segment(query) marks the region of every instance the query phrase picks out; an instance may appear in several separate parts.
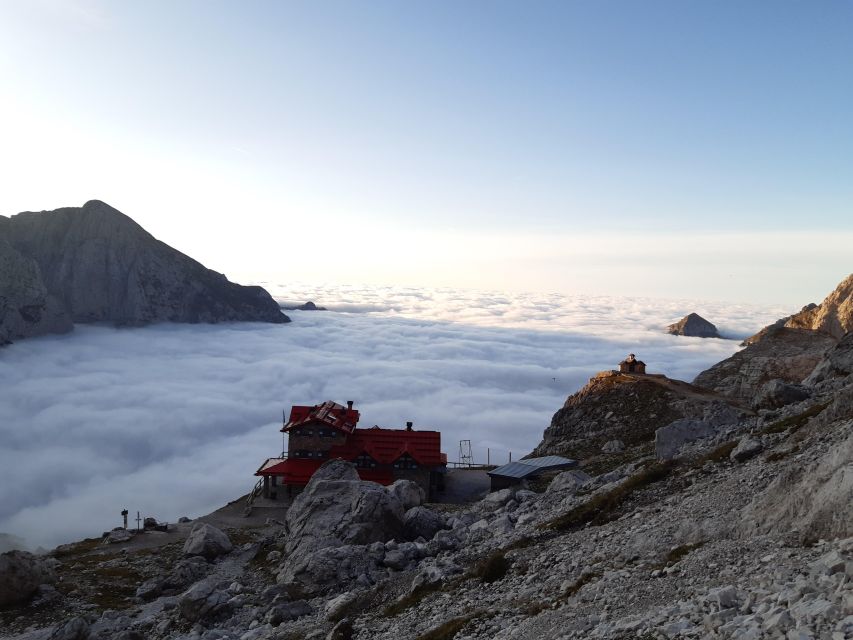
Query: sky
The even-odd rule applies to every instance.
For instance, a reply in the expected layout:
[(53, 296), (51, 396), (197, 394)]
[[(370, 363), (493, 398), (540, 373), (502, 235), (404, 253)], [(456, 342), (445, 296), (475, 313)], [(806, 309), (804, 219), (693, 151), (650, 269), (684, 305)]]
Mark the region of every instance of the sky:
[(853, 3), (838, 1), (682, 2), (678, 1), (444, 2), (110, 2), (98, 0), (0, 0), (0, 215), (79, 205), (99, 198), (128, 214), (154, 235), (234, 279), (474, 288), (800, 304), (819, 299), (850, 271), (849, 250), (853, 236), (853, 119), (849, 115), (853, 92)]
[[(545, 294), (514, 294), (471, 290), (347, 286), (309, 291), (332, 310), (325, 312), (291, 312), (291, 324), (229, 323), (214, 325), (163, 324), (134, 329), (78, 325), (72, 334), (27, 339), (3, 348), (0, 357), (0, 549), (6, 533), (23, 538), (32, 549), (92, 537), (121, 524), (122, 508), (173, 523), (181, 516), (202, 516), (248, 492), (255, 483), (254, 470), (282, 450), (281, 414), (293, 404), (353, 400), (363, 416), (361, 426), (401, 427), (409, 420), (418, 428), (439, 430), (449, 460), (458, 461), (459, 440), (471, 439), (475, 461), (502, 462), (531, 452), (565, 399), (598, 371), (613, 368), (629, 352), (636, 352), (652, 372), (686, 380), (738, 349), (739, 340), (703, 339), (667, 335), (661, 327), (695, 309), (715, 322), (724, 336), (743, 338), (785, 313), (788, 309), (717, 302)], [(273, 282), (267, 284), (279, 300), (304, 300), (309, 289)]]

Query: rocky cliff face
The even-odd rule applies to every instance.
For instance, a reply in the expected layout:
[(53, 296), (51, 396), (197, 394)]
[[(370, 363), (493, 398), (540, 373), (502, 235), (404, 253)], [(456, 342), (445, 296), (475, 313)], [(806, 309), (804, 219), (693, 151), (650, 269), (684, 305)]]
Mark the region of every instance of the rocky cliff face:
[(51, 333), (65, 333), (73, 328), (71, 319), (60, 301), (49, 293), (42, 279), (40, 269), (35, 261), (23, 255), (15, 249), (2, 236), (3, 225), (0, 225), (0, 346), (19, 339)]
[[(4, 321), (5, 330), (19, 337), (68, 328), (68, 317), (75, 322), (111, 322), (117, 325), (135, 326), (164, 321), (197, 323), (247, 320), (280, 323), (289, 321), (268, 293), (260, 287), (245, 287), (229, 282), (224, 275), (211, 270), (153, 237), (128, 217), (103, 202), (90, 200), (81, 208), (66, 208), (48, 212), (25, 212), (1, 221), (0, 228), (0, 255), (5, 255), (5, 269), (0, 274), (0, 288), (16, 288), (17, 300), (44, 300), (42, 317), (51, 322), (26, 321), (27, 327), (21, 331), (9, 318)], [(18, 283), (26, 281), (25, 291)]]
[(705, 338), (721, 338), (715, 325), (699, 315), (695, 313), (690, 313), (679, 321), (666, 327), (669, 334)]
[(693, 383), (744, 403), (760, 406), (768, 384), (778, 385), (778, 383), (799, 384), (806, 380), (828, 353), (853, 326), (853, 276), (849, 276), (819, 305), (808, 305), (798, 313), (778, 321), (762, 330), (744, 342), (746, 348), (698, 375)]
[(740, 410), (731, 406), (716, 394), (661, 375), (640, 375), (603, 372), (593, 378), (579, 391), (569, 397), (563, 407), (554, 414), (550, 426), (545, 430), (542, 441), (534, 450), (533, 455), (564, 455), (575, 458), (595, 455), (608, 441), (618, 440), (630, 447), (653, 441), (656, 430), (682, 418), (705, 419), (726, 422), (735, 422)]

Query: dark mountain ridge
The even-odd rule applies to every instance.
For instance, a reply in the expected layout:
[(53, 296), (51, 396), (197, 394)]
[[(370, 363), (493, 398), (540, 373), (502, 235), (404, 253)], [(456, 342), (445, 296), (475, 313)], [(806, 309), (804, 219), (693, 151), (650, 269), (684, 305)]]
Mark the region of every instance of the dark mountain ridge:
[[(3, 343), (23, 337), (70, 330), (71, 323), (110, 322), (120, 326), (139, 326), (157, 322), (210, 323), (233, 321), (255, 321), (284, 323), (290, 320), (262, 287), (239, 285), (153, 237), (129, 217), (101, 201), (92, 200), (80, 208), (73, 207), (41, 212), (25, 212), (8, 218), (0, 217), (0, 339)], [(24, 275), (30, 284), (23, 289), (19, 283)]]

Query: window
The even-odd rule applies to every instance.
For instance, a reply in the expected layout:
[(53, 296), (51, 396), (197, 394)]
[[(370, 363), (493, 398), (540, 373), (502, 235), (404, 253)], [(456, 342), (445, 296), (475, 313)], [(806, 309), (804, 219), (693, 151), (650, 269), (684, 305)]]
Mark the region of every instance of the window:
[(368, 454), (362, 452), (354, 461), (356, 468), (375, 468), (377, 464)]
[(394, 468), (402, 470), (413, 470), (418, 469), (418, 465), (416, 461), (410, 456), (408, 454), (404, 454), (397, 459), (394, 463)]

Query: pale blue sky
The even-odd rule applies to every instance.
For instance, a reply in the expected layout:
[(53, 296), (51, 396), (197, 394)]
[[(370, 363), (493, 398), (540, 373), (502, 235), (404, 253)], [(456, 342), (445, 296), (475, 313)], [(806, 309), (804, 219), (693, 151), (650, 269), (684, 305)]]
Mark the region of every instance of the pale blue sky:
[[(750, 299), (758, 286), (768, 301), (809, 301), (823, 294), (851, 270), (847, 251), (853, 232), (853, 5), (847, 2), (246, 2), (102, 2), (86, 0), (0, 1), (0, 134), (5, 143), (0, 214), (76, 204), (98, 197), (123, 210), (161, 238), (228, 274), (286, 278), (589, 291)], [(293, 246), (310, 243), (315, 236), (349, 236), (353, 246), (348, 253), (331, 252), (321, 261)], [(642, 259), (620, 262), (612, 247), (639, 247)], [(796, 253), (799, 273), (779, 258)], [(752, 256), (752, 247), (769, 244), (777, 248)]]

